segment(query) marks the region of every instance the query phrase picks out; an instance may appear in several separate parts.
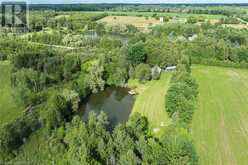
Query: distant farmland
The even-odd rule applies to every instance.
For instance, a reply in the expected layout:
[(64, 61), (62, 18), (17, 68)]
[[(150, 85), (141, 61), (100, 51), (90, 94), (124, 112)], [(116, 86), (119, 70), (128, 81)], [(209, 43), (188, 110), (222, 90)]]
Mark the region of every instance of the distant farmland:
[(205, 165), (223, 164), (224, 165), (246, 165), (248, 161), (248, 88), (248, 70), (242, 70), (229, 68), (198, 66), (193, 67), (193, 74), (200, 86), (199, 105), (194, 115), (192, 130), (193, 136), (200, 159), (200, 164)]
[(227, 17), (223, 15), (219, 15), (203, 14), (196, 14), (180, 13), (169, 13), (163, 12), (165, 13), (161, 12), (117, 12), (111, 11), (107, 11), (105, 12), (85, 12), (88, 13), (107, 13), (109, 15), (116, 16), (120, 15), (133, 16), (152, 16), (153, 14), (157, 14), (157, 16), (167, 16), (183, 18), (187, 18), (192, 16), (199, 17), (199, 16), (203, 17), (207, 19), (219, 19), (223, 17)]
[[(98, 20), (98, 22), (105, 23), (110, 26), (116, 26), (133, 25), (139, 29), (143, 31), (147, 31), (153, 26), (162, 24), (159, 19), (154, 18), (154, 13), (157, 18), (164, 16), (170, 17), (169, 23), (185, 23), (189, 17), (201, 17), (205, 19), (205, 20), (209, 20), (212, 23), (217, 23), (222, 18), (226, 16), (218, 15), (198, 14), (175, 13), (166, 13), (146, 12), (108, 12), (110, 11), (106, 12), (109, 15), (102, 19)], [(105, 12), (85, 12), (90, 14), (94, 13), (97, 14), (103, 13)]]
[(160, 24), (160, 21), (155, 19), (156, 18), (150, 18), (146, 19), (145, 17), (129, 16), (108, 16), (104, 18), (98, 21), (98, 22), (102, 22), (108, 24), (106, 25), (114, 26), (119, 25), (117, 26), (128, 25), (133, 25), (138, 28), (142, 30), (147, 30), (149, 27)]

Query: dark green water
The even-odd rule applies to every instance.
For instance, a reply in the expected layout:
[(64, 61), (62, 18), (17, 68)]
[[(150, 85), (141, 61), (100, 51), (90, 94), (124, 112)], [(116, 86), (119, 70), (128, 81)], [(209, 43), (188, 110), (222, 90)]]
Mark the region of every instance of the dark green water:
[(113, 127), (120, 123), (125, 123), (128, 119), (133, 107), (134, 103), (134, 97), (132, 96), (128, 93), (128, 89), (124, 88), (119, 88), (109, 87), (105, 89), (105, 91), (97, 93), (98, 94), (93, 94), (89, 97), (87, 102), (86, 103), (82, 105), (81, 110), (83, 117), (84, 120), (87, 120), (90, 111), (94, 111), (97, 115), (98, 114), (102, 111), (107, 114), (108, 118), (110, 122), (110, 126)]

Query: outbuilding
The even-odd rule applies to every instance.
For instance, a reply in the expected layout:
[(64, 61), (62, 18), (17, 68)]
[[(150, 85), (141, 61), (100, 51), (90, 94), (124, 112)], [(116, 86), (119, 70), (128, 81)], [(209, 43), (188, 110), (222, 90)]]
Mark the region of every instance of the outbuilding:
[(177, 67), (175, 66), (169, 66), (165, 68), (165, 71), (172, 71), (176, 70)]

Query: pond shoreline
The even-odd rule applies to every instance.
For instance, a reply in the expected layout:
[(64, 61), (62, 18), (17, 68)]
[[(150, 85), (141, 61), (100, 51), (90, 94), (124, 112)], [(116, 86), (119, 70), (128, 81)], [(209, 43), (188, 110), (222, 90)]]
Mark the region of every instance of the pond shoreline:
[(132, 111), (135, 100), (135, 99), (130, 93), (129, 95), (130, 88), (112, 87), (108, 87), (103, 91), (99, 92), (95, 94), (91, 94), (81, 103), (78, 115), (82, 116), (83, 121), (87, 121), (88, 116), (91, 111), (95, 112), (96, 114), (100, 114), (101, 110), (102, 111), (108, 116), (110, 123), (110, 127), (114, 127), (119, 124), (123, 124), (127, 122)]

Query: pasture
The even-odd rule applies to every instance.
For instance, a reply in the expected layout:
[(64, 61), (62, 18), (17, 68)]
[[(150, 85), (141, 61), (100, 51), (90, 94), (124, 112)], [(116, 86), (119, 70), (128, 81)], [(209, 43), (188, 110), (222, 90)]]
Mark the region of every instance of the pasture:
[(140, 84), (132, 85), (135, 83), (131, 81), (129, 81), (129, 86), (136, 86), (139, 94), (137, 96), (133, 109), (132, 114), (136, 112), (138, 112), (143, 115), (147, 117), (150, 124), (151, 124), (151, 128), (152, 128), (158, 131), (159, 128), (165, 126), (170, 122), (169, 118), (165, 109), (165, 98), (166, 92), (169, 86), (170, 78), (171, 80), (171, 74), (169, 73), (165, 73), (167, 74), (162, 74), (160, 80), (155, 80), (148, 82), (145, 84)]
[(11, 86), (10, 77), (11, 65), (8, 63), (10, 62), (0, 62), (0, 82), (1, 86), (0, 91), (0, 126), (1, 126), (5, 123), (10, 121), (14, 119), (19, 115), (21, 114), (21, 112), (20, 108), (17, 107), (14, 100), (12, 96), (12, 91), (13, 93)]
[(248, 161), (248, 91), (248, 70), (237, 69), (217, 67), (201, 66), (193, 66), (193, 75), (197, 80), (199, 84), (199, 90), (198, 107), (195, 112), (193, 119), (192, 132), (197, 151), (200, 157), (200, 164), (205, 165), (225, 164), (226, 165), (246, 165)]

